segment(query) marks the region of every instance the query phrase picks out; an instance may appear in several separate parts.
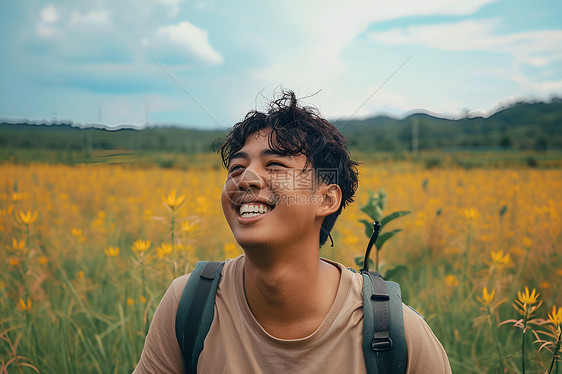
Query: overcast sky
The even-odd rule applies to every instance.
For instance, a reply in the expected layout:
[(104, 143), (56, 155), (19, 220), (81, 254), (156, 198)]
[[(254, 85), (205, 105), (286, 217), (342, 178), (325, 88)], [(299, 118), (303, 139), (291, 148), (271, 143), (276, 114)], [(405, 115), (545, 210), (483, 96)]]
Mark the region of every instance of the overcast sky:
[(78, 124), (132, 125), (137, 126), (167, 124), (205, 128), (228, 128), (250, 109), (263, 107), (265, 102), (279, 86), (293, 90), (301, 97), (307, 97), (304, 102), (316, 106), (328, 118), (360, 118), (383, 113), (400, 116), (410, 111), (421, 109), (443, 115), (458, 116), (465, 110), (485, 113), (516, 99), (546, 99), (562, 95), (562, 1), (556, 0), (297, 1), (274, 1), (102, 0), (86, 1), (0, 0), (0, 118), (12, 120), (27, 119), (35, 121), (70, 120)]

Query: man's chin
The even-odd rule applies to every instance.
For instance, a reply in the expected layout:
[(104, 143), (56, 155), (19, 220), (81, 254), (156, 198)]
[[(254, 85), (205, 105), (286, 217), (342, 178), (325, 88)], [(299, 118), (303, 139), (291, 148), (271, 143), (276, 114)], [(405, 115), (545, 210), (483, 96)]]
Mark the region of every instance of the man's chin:
[(237, 242), (242, 248), (245, 252), (255, 250), (261, 250), (269, 248), (273, 246), (274, 242), (270, 240), (266, 240), (262, 237), (251, 237), (248, 235), (234, 235)]

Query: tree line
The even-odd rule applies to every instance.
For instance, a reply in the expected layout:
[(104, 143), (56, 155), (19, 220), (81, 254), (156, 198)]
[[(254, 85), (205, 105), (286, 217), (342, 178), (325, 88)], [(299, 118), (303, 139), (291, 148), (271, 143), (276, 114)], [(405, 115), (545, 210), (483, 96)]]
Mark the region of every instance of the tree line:
[[(533, 150), (537, 151), (562, 150), (562, 99), (556, 98), (548, 102), (519, 102), (499, 110), (489, 117), (466, 114), (462, 119), (448, 119), (422, 113), (416, 113), (401, 119), (384, 116), (380, 116), (359, 120), (336, 121), (335, 125), (347, 136), (351, 150), (364, 152), (381, 151), (390, 152), (431, 149), (442, 149)], [(78, 127), (71, 123), (38, 124), (2, 122), (0, 126), (0, 147), (7, 149), (23, 148), (69, 150), (75, 151), (128, 149), (136, 151), (164, 151), (191, 154), (211, 152), (225, 135), (227, 130), (203, 130), (166, 126), (141, 129), (124, 128), (115, 130), (96, 127)]]

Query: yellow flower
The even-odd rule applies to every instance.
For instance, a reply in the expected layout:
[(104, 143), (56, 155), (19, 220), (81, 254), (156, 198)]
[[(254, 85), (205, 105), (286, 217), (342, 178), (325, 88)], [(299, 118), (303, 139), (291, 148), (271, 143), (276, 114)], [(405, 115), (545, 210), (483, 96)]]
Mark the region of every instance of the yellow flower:
[(35, 211), (32, 215), (31, 211), (28, 211), (24, 213), (23, 211), (20, 211), (20, 217), (23, 223), (27, 225), (29, 225), (35, 221), (37, 217), (38, 211)]
[(79, 237), (83, 236), (82, 235), (82, 229), (76, 228), (72, 228), (71, 230), (72, 236)]
[(83, 281), (85, 274), (83, 270), (79, 270), (81, 271), (78, 271), (78, 277), (81, 281), (82, 279)]
[(127, 305), (132, 306), (130, 305), (134, 305), (135, 301), (134, 303), (134, 299), (129, 297), (128, 299), (127, 297)]
[(458, 286), (459, 282), (458, 278), (454, 275), (450, 274), (445, 278), (445, 281), (446, 287), (454, 288), (454, 287)]
[(13, 210), (13, 206), (14, 205), (10, 204), (7, 209), (0, 209), (0, 217), (3, 216), (7, 216), (12, 214)]
[(472, 221), (478, 219), (480, 216), (480, 212), (475, 208), (468, 208), (470, 209), (465, 209), (465, 217), (468, 219), (466, 220)]
[(162, 259), (163, 258), (167, 255), (171, 253), (172, 253), (173, 249), (172, 245), (163, 243), (160, 247), (157, 248), (157, 256)]
[(552, 313), (551, 315), (549, 312), (548, 316), (549, 320), (555, 325), (558, 326), (562, 325), (562, 307), (557, 310), (556, 306), (553, 306)]
[(12, 256), (12, 257), (9, 258), (8, 262), (10, 266), (17, 266), (19, 265), (19, 261), (17, 257)]
[(38, 261), (41, 265), (45, 265), (48, 264), (48, 258), (44, 256), (40, 256), (38, 259)]
[(495, 292), (493, 289), (491, 293), (488, 293), (487, 287), (484, 287), (482, 295), (482, 298), (478, 297), (477, 298), (482, 304), (486, 306), (491, 304), (494, 298)]
[(501, 268), (506, 267), (511, 267), (513, 264), (509, 253), (504, 254), (503, 250), (501, 250), (496, 252), (492, 251), (490, 254), (492, 258), (493, 263), (497, 266)]
[(12, 194), (12, 201), (16, 202), (18, 201), (25, 200), (27, 197), (27, 193), (15, 192), (13, 193)]
[(538, 300), (538, 296), (541, 294), (536, 293), (535, 289), (534, 288), (530, 294), (529, 291), (528, 287), (525, 287), (525, 293), (522, 293), (518, 291), (518, 299), (521, 304), (527, 305), (531, 305), (535, 304)]
[(174, 189), (167, 195), (169, 196), (162, 196), (164, 203), (172, 210), (178, 207), (184, 202), (186, 195), (184, 194), (178, 197), (176, 197), (176, 190)]
[(198, 222), (194, 222), (184, 221), (185, 222), (181, 222), (181, 231), (188, 233), (193, 232), (198, 229)]
[(18, 241), (17, 239), (13, 237), (12, 240), (12, 247), (5, 247), (9, 250), (15, 252), (21, 251), (25, 246), (25, 240)]
[(139, 298), (140, 302), (143, 304), (147, 303), (146, 302), (146, 298), (145, 297), (141, 295)]
[(19, 300), (19, 306), (18, 306), (21, 311), (25, 311), (30, 310), (32, 304), (30, 299), (28, 297), (26, 303), (21, 297)]
[(118, 256), (119, 252), (119, 248), (118, 246), (112, 247), (114, 246), (109, 246), (109, 247), (105, 249), (105, 252), (108, 257), (114, 257)]
[(131, 248), (133, 251), (134, 252), (143, 252), (149, 249), (151, 244), (151, 241), (144, 241), (139, 239), (134, 242)]

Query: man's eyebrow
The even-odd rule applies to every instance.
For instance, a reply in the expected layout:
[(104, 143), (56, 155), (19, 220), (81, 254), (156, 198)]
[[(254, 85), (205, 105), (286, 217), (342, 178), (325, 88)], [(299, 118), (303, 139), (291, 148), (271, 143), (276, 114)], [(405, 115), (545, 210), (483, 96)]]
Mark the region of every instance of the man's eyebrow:
[(288, 155), (287, 153), (275, 150), (270, 149), (266, 149), (261, 152), (262, 156), (269, 155), (284, 157), (287, 157)]
[(244, 158), (248, 158), (248, 154), (245, 152), (237, 152), (233, 154), (230, 157), (229, 161), (232, 161), (234, 159)]
[[(262, 151), (261, 152), (261, 156), (275, 156), (286, 157), (289, 155), (283, 152), (270, 149), (266, 149)], [(230, 157), (230, 162), (234, 159), (241, 159), (239, 158), (245, 159), (249, 158), (248, 152), (240, 151), (235, 153)]]

